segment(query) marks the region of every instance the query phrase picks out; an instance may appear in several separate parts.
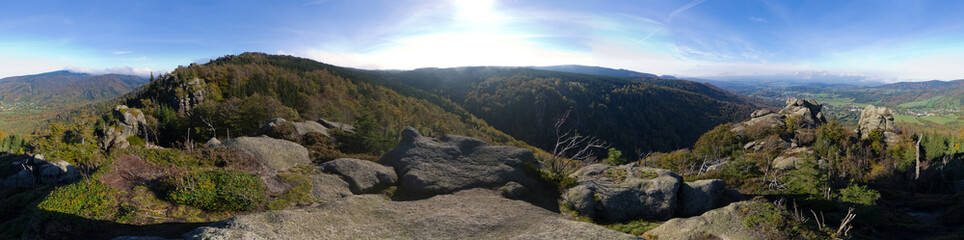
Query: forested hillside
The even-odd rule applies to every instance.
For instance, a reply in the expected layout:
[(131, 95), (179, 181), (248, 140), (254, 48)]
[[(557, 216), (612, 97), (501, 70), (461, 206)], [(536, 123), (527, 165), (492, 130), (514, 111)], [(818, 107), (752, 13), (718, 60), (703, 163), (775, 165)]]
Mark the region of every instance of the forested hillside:
[(544, 149), (550, 148), (555, 142), (554, 123), (568, 111), (572, 111), (569, 127), (579, 130), (583, 134), (599, 136), (620, 150), (631, 153), (637, 152), (666, 151), (691, 145), (704, 132), (719, 124), (741, 120), (752, 110), (762, 106), (758, 101), (730, 93), (710, 85), (689, 81), (652, 78), (631, 78), (611, 77), (521, 68), (493, 67), (464, 67), (445, 69), (419, 69), (411, 71), (391, 71), (373, 72), (373, 78), (386, 85), (404, 89), (413, 88), (448, 99), (497, 128), (516, 138)]
[(57, 114), (94, 102), (114, 98), (129, 92), (147, 82), (149, 80), (138, 76), (113, 74), (95, 75), (65, 71), (58, 71), (33, 75), (11, 77), (0, 79), (0, 128), (20, 134), (30, 134), (39, 123), (47, 120)]

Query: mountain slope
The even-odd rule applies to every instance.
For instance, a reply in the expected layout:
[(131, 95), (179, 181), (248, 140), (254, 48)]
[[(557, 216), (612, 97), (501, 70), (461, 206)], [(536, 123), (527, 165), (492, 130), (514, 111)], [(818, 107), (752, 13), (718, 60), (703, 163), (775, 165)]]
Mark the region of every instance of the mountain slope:
[(34, 75), (11, 77), (0, 79), (0, 101), (40, 101), (48, 103), (68, 102), (80, 100), (85, 101), (93, 101), (115, 97), (130, 91), (148, 81), (138, 76), (113, 74), (99, 75), (92, 75), (84, 73), (75, 73), (67, 71), (57, 71)]

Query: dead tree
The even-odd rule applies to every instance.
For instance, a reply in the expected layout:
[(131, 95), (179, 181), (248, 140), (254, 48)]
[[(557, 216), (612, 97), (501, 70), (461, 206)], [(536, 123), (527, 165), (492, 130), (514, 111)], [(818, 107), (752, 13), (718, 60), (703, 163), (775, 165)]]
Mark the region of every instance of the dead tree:
[(552, 173), (559, 174), (567, 174), (572, 168), (577, 167), (577, 163), (585, 163), (593, 161), (594, 149), (605, 149), (611, 146), (604, 141), (594, 136), (586, 136), (580, 135), (577, 131), (572, 129), (564, 130), (564, 125), (572, 110), (568, 111), (555, 123), (554, 128), (556, 139), (555, 144), (552, 150), (550, 159), (545, 164)]
[(921, 163), (920, 158), (921, 146), (921, 142), (924, 137), (924, 133), (922, 132), (920, 136), (918, 138), (916, 145), (916, 155), (915, 153), (916, 161), (915, 180), (918, 180), (920, 175)]

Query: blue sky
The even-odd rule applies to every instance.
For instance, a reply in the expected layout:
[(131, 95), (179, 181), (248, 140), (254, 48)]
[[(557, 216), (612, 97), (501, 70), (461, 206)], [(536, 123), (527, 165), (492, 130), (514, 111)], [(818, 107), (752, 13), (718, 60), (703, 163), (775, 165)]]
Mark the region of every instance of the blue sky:
[(359, 0), (239, 1), (36, 1), (3, 1), (0, 6), (0, 77), (66, 69), (89, 72), (147, 73), (169, 71), (178, 66), (229, 54), (253, 51), (299, 56), (337, 65), (373, 69), (403, 69), (481, 65), (519, 66), (573, 64), (591, 65), (689, 77), (794, 76), (802, 79), (835, 76), (884, 81), (951, 80), (964, 77), (964, 1), (890, 1), (882, 0), (848, 1), (695, 0), (673, 1), (626, 0), (620, 1), (425, 0), (363, 1)]

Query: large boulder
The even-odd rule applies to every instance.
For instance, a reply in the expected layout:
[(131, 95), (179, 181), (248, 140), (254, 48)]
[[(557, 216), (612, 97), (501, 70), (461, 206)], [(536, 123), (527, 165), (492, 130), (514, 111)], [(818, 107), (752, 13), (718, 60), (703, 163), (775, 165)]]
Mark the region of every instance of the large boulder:
[(507, 146), (492, 146), (478, 139), (454, 135), (446, 135), (442, 141), (422, 136), (418, 131), (411, 127), (402, 130), (400, 143), (393, 149), (384, 154), (378, 162), (394, 167), (399, 179), (398, 193), (411, 198), (422, 198), (472, 188), (483, 187), (488, 188), (501, 186), (511, 181), (517, 182), (532, 189), (538, 182), (523, 169), (523, 165), (539, 166), (531, 150)]
[(351, 133), (355, 133), (355, 127), (349, 124), (338, 122), (330, 121), (322, 118), (318, 120), (318, 123), (329, 129), (337, 129), (344, 132)]
[(673, 216), (677, 209), (679, 189), (683, 182), (681, 177), (670, 171), (666, 170), (638, 166), (633, 163), (619, 166), (611, 166), (600, 164), (594, 164), (578, 170), (569, 176), (580, 182), (577, 186), (570, 189), (564, 194), (564, 201), (571, 208), (584, 216), (612, 221), (623, 221), (640, 218), (651, 219), (667, 219)]
[(717, 179), (711, 179), (709, 180), (700, 180), (692, 182), (687, 182), (682, 185), (679, 192), (679, 210), (676, 215), (682, 217), (687, 217), (699, 215), (720, 205), (725, 190), (725, 181)]
[(805, 161), (809, 157), (815, 156), (814, 152), (808, 148), (800, 147), (786, 150), (783, 152), (772, 161), (772, 167), (777, 170), (789, 170), (797, 168), (797, 166)]
[(568, 220), (556, 213), (519, 201), (503, 198), (494, 190), (472, 189), (415, 201), (391, 201), (379, 195), (357, 195), (335, 202), (327, 203), (315, 208), (264, 212), (235, 217), (185, 234), (187, 239), (639, 239), (638, 237), (615, 231), (590, 223)]
[(308, 133), (313, 132), (319, 133), (327, 137), (330, 137), (327, 128), (321, 124), (313, 121), (297, 122), (289, 121), (283, 118), (276, 118), (269, 121), (262, 126), (262, 131), (270, 136), (282, 138), (287, 138), (295, 135), (302, 136)]
[(300, 165), (310, 165), (311, 161), (307, 149), (296, 143), (285, 140), (275, 139), (263, 136), (261, 137), (242, 137), (236, 138), (223, 142), (221, 145), (233, 150), (246, 152), (257, 158), (263, 170), (269, 174), (273, 174)]
[(0, 187), (15, 187), (30, 186), (38, 184), (43, 184), (48, 185), (73, 182), (81, 178), (80, 173), (76, 167), (64, 161), (59, 161), (51, 162), (45, 161), (42, 155), (38, 154), (32, 157), (28, 156), (24, 156), (11, 162), (13, 166), (7, 166), (19, 169), (17, 172), (9, 176), (0, 176)]
[(644, 236), (646, 236), (656, 239), (736, 239), (742, 240), (767, 239), (762, 235), (747, 227), (738, 211), (738, 207), (749, 204), (765, 204), (754, 202), (745, 201), (730, 204), (725, 207), (712, 210), (705, 213), (699, 216), (688, 218), (675, 218), (668, 221), (647, 232)]
[(349, 184), (337, 175), (331, 174), (321, 173), (310, 176), (312, 185), (311, 194), (314, 198), (323, 202), (332, 202), (353, 195), (349, 187)]
[(305, 121), (303, 122), (293, 122), (294, 127), (297, 134), (304, 135), (308, 133), (313, 132), (319, 133), (325, 136), (330, 136), (326, 127), (319, 123), (314, 121)]
[(384, 166), (374, 162), (351, 158), (339, 158), (320, 165), (320, 169), (325, 172), (337, 174), (341, 176), (349, 184), (351, 191), (356, 194), (369, 193), (375, 192), (395, 184), (397, 180), (397, 176), (393, 168)]

